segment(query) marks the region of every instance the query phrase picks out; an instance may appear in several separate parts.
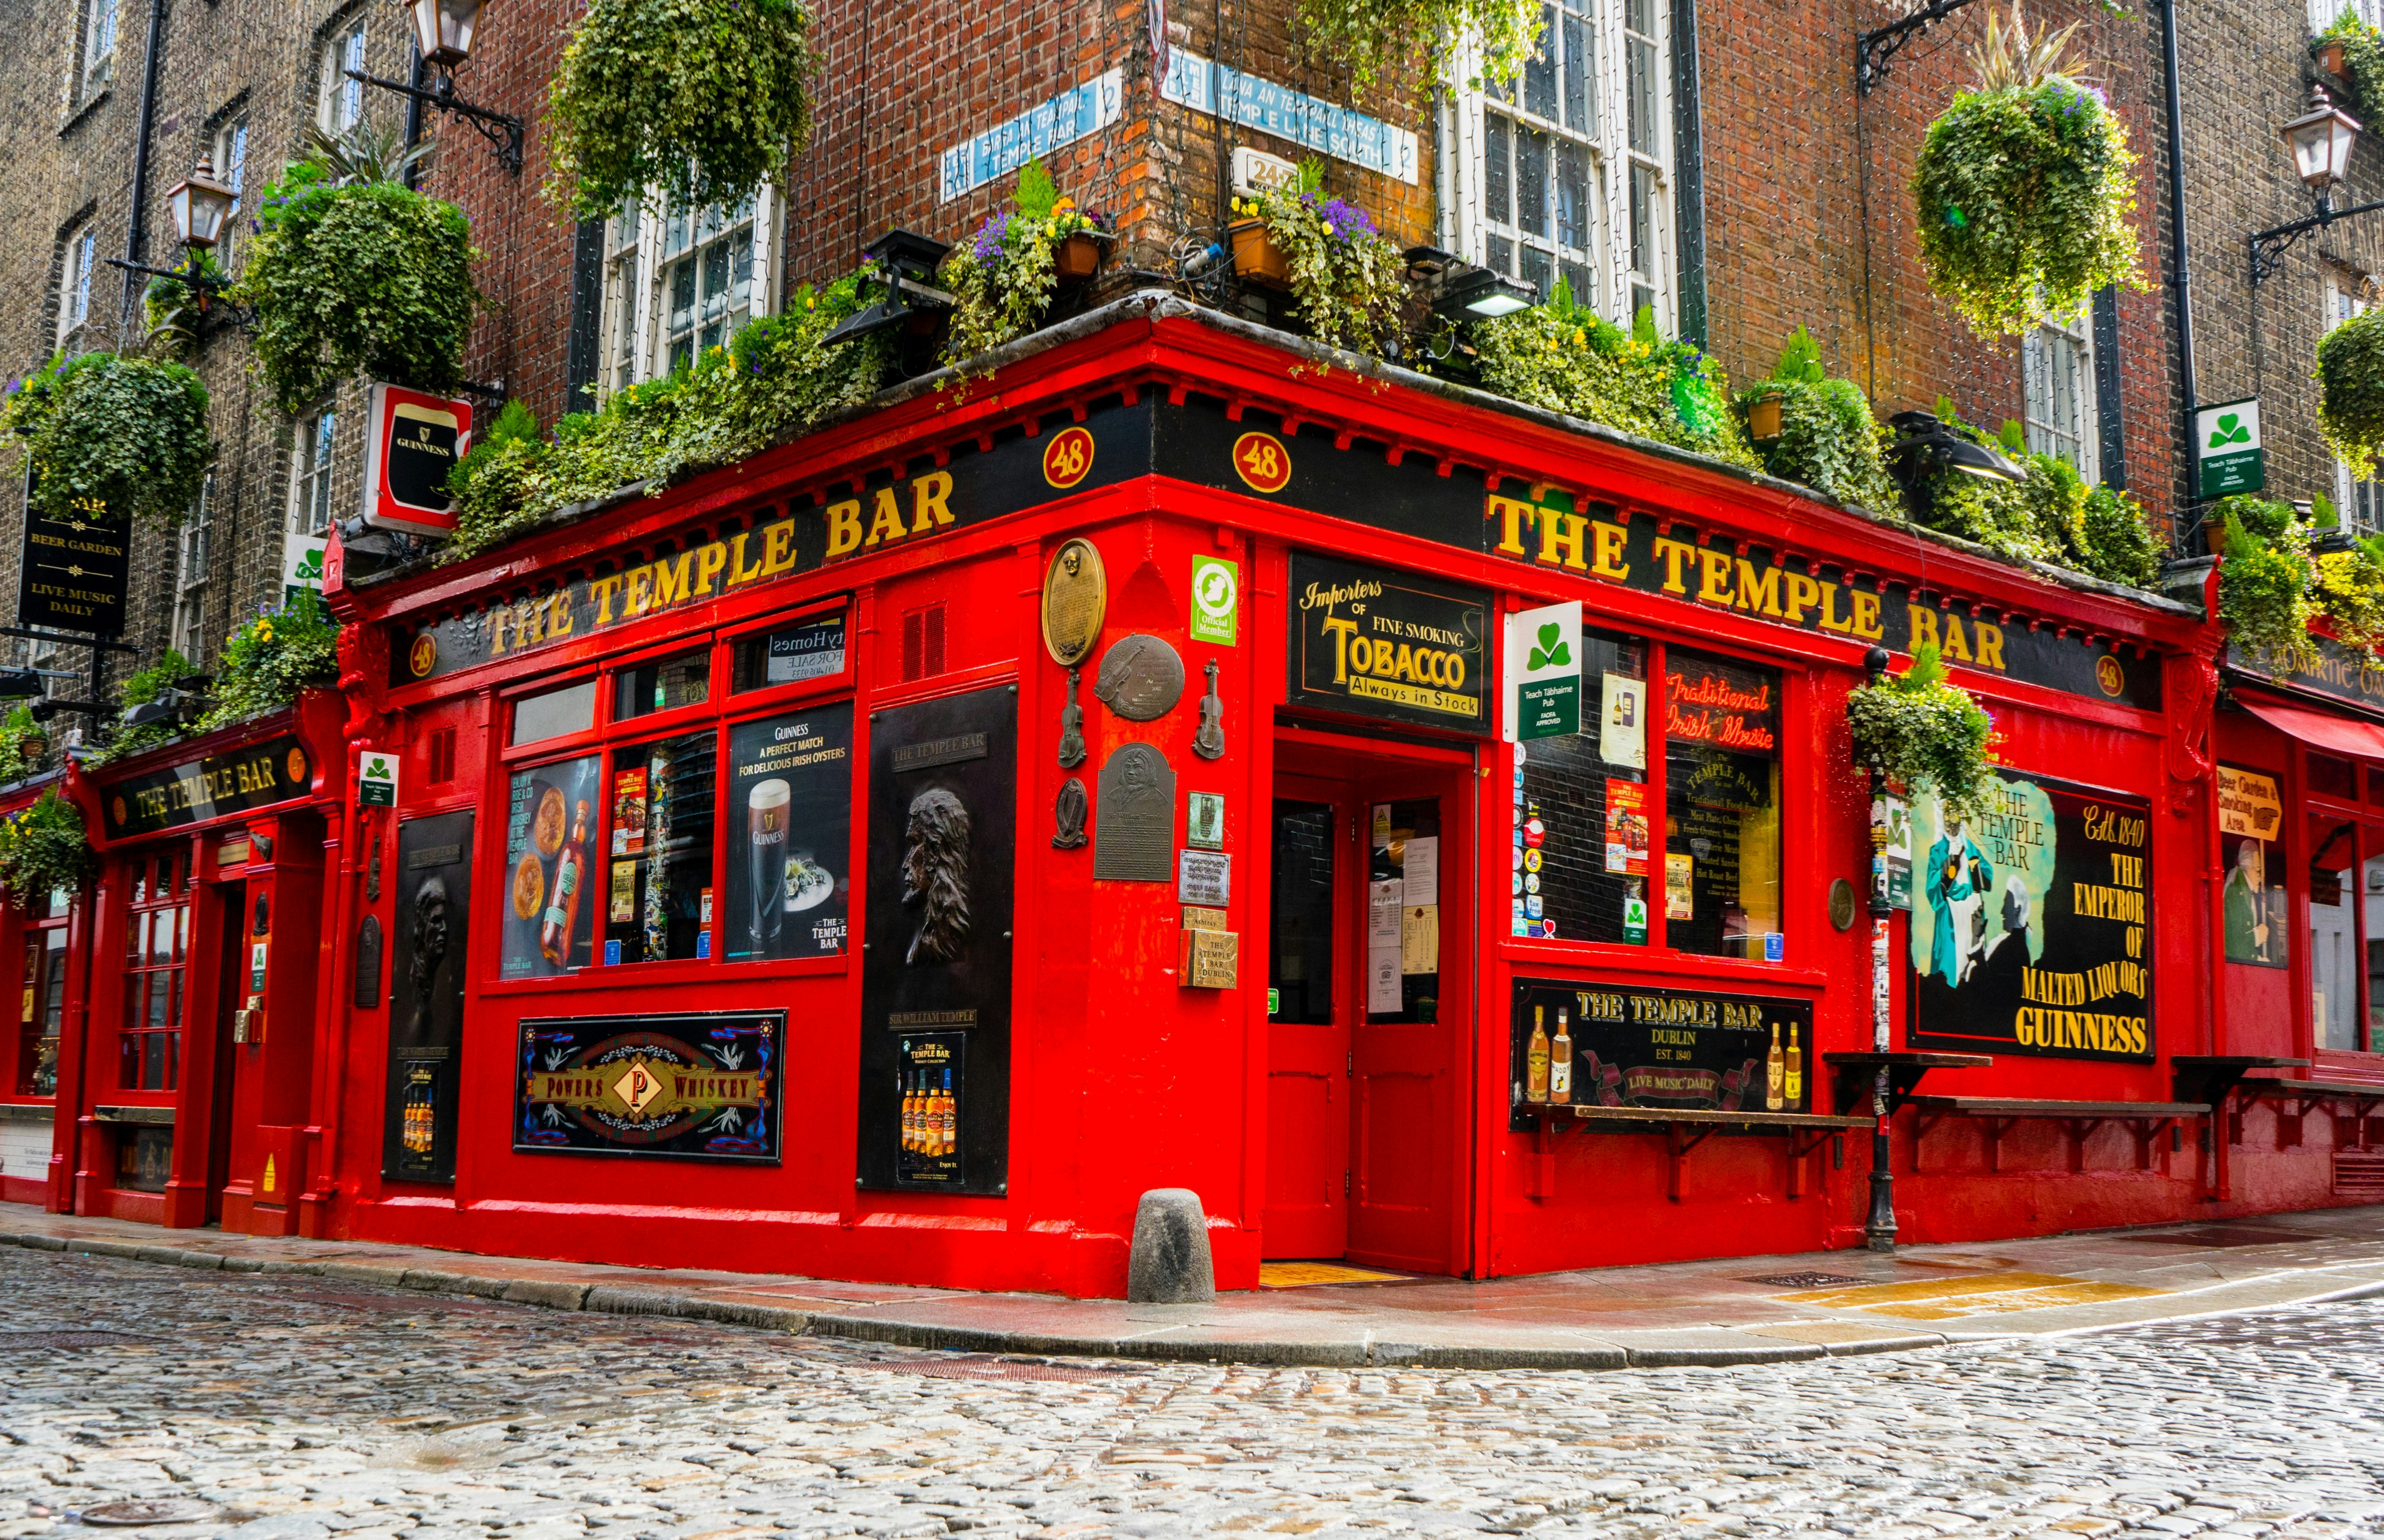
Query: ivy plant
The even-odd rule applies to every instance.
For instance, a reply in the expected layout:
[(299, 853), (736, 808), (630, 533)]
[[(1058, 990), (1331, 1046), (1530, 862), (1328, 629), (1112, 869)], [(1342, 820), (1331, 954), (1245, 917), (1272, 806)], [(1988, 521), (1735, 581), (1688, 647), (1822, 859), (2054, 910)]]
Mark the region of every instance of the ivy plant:
[(727, 343), (699, 355), (689, 369), (613, 393), (593, 412), (566, 415), (542, 438), (528, 411), (498, 423), (451, 472), (449, 487), (455, 498), (457, 533), (440, 552), (441, 562), (462, 561), (517, 538), (554, 511), (640, 483), (654, 496), (692, 467), (730, 464), (869, 400), (886, 377), (890, 343), (882, 334), (826, 345), (824, 337), (838, 322), (868, 304), (880, 291), (862, 275), (851, 275), (819, 292), (801, 288), (786, 312), (748, 323)]
[(1473, 325), (1477, 373), (1484, 388), (1517, 400), (1756, 470), (1761, 466), (1744, 438), (1720, 364), (1687, 343), (1661, 340), (1645, 306), (1629, 334), (1572, 301), (1568, 284), (1560, 280), (1547, 302)]
[(1313, 337), (1330, 345), (1380, 358), (1397, 348), (1404, 335), (1405, 312), (1412, 296), (1402, 248), (1380, 234), (1365, 211), (1323, 192), (1322, 162), (1312, 157), (1301, 164), (1297, 180), (1285, 186), (1260, 188), (1249, 198), (1234, 200), (1235, 213), (1262, 221), (1268, 237), (1282, 252), (1287, 265), (1294, 313)]
[(1760, 397), (1776, 396), (1781, 400), (1781, 432), (1764, 457), (1764, 468), (1771, 475), (1802, 484), (1834, 500), (1883, 512), (1900, 511), (1903, 494), (1887, 472), (1882, 456), (1882, 434), (1860, 389), (1849, 380), (1828, 376), (1815, 342), (1801, 325), (1784, 345), (1771, 378), (1750, 388), (1740, 398), (1740, 421), (1745, 422), (1746, 408)]
[(337, 645), (339, 627), (313, 590), (307, 588), (279, 610), (264, 612), (229, 634), (217, 666), (213, 703), (193, 726), (201, 734), (277, 711), (293, 702), (303, 689), (333, 684), (338, 677)]
[(2030, 41), (2016, 3), (2008, 29), (1990, 10), (1984, 43), (1974, 56), (1980, 78), (1928, 130), (1911, 179), (1921, 260), (1928, 283), (1981, 336), (2025, 331), (2046, 317), (2076, 315), (2098, 288), (2138, 281), (2133, 167), (2126, 131), (2101, 92), (2063, 73), (2063, 55), (2075, 25)]
[[(153, 664), (131, 674), (114, 689), (116, 704), (120, 711), (154, 702), (179, 680), (194, 673), (193, 665), (179, 652), (169, 648)], [(159, 721), (128, 727), (118, 726), (106, 742), (93, 750), (82, 762), (87, 768), (135, 757), (180, 737), (182, 729), (173, 723)]]
[(2330, 329), (2318, 344), (2316, 377), (2321, 385), (2319, 420), (2324, 438), (2337, 454), (2352, 466), (2354, 476), (2364, 479), (2375, 475), (2379, 453), (2384, 452), (2384, 310), (2370, 309), (2350, 317)]
[(1360, 98), (1386, 73), (1412, 64), (1425, 49), (1435, 50), (1443, 60), (1459, 57), (1467, 44), (1480, 69), (1467, 83), (1478, 90), (1484, 81), (1502, 82), (1513, 80), (1537, 50), (1543, 13), (1539, 0), (1299, 0), (1298, 12), (1310, 38), (1326, 56), (1350, 69), (1354, 98)]
[(785, 192), (790, 158), (803, 149), (811, 128), (815, 68), (812, 12), (795, 0), (594, 0), (573, 31), (548, 94), (552, 194), (583, 217), (605, 217), (656, 188), (678, 206), (735, 205), (764, 183)]
[(284, 411), (302, 413), (341, 380), (357, 374), (436, 393), (452, 393), (463, 379), (463, 357), (471, 320), (481, 301), (469, 278), (474, 251), (467, 221), (459, 208), (405, 187), (370, 145), (344, 144), (317, 137), (314, 154), (292, 166), (259, 196), (257, 229), (235, 297), (254, 306), (256, 317), (253, 343), (256, 364)]
[(9, 383), (0, 424), (23, 437), (33, 473), (29, 501), (40, 511), (59, 519), (144, 517), (166, 523), (179, 522), (198, 494), (216, 451), (208, 422), (209, 395), (196, 373), (180, 363), (93, 352), (69, 360), (56, 357), (33, 377)]
[(31, 751), (31, 740), (47, 738), (46, 730), (33, 719), (29, 704), (19, 703), (0, 718), (0, 784), (19, 781), (34, 773), (42, 756)]
[(46, 790), (26, 808), (0, 821), (0, 888), (13, 905), (29, 912), (46, 905), (54, 890), (77, 891), (93, 876), (95, 865), (81, 811), (54, 789)]
[(1993, 728), (1990, 717), (1967, 692), (1950, 682), (1934, 643), (1916, 645), (1907, 670), (1850, 691), (1846, 711), (1856, 766), (1875, 771), (1913, 796), (1933, 791), (1950, 813), (1984, 812), (1997, 781), (1994, 762), (1988, 749)]
[(2235, 640), (2247, 648), (2308, 664), (2316, 661), (2308, 627), (2320, 612), (2316, 597), (2317, 570), (2310, 551), (2310, 529), (2291, 505), (2247, 495), (2223, 499), (2211, 509), (2219, 525), (2219, 615)]

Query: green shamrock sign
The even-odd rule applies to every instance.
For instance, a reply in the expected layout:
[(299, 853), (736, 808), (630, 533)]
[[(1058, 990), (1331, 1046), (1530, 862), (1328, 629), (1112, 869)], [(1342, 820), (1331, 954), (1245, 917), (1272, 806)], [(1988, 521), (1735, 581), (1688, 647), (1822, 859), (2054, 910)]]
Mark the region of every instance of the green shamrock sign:
[(2231, 443), (2249, 443), (2251, 440), (2249, 428), (2242, 424), (2239, 414), (2227, 413), (2218, 416), (2207, 447), (2213, 449), (2218, 449)]
[(1569, 646), (1563, 640), (1561, 627), (1554, 622), (1539, 627), (1536, 644), (1530, 652), (1527, 667), (1533, 672), (1547, 667), (1569, 664), (1571, 661)]

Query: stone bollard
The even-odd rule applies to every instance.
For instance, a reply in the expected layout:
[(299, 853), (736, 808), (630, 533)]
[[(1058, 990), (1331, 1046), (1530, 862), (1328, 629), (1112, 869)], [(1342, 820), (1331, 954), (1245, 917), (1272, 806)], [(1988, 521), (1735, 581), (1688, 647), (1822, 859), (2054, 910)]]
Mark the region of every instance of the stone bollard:
[(1139, 1199), (1129, 1259), (1128, 1301), (1146, 1303), (1192, 1303), (1215, 1299), (1214, 1272), (1201, 1200), (1191, 1189), (1149, 1190)]

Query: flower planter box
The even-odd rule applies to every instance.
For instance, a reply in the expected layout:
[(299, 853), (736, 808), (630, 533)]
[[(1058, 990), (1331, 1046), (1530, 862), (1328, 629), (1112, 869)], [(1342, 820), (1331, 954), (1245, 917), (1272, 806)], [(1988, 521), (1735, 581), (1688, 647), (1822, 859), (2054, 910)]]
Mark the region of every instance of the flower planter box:
[(1750, 400), (1746, 410), (1749, 439), (1758, 444), (1768, 443), (1781, 437), (1783, 397), (1778, 391)]
[(1099, 269), (1103, 257), (1104, 238), (1090, 231), (1074, 231), (1063, 238), (1054, 250), (1055, 275), (1059, 282), (1070, 284), (1082, 282), (1093, 277)]
[(1289, 287), (1288, 259), (1268, 233), (1263, 221), (1251, 219), (1234, 222), (1227, 228), (1235, 275), (1246, 281), (1278, 288)]
[(2339, 40), (2319, 40), (2315, 45), (2315, 56), (2318, 68), (2328, 75), (2341, 79), (2347, 75), (2344, 55), (2344, 44)]

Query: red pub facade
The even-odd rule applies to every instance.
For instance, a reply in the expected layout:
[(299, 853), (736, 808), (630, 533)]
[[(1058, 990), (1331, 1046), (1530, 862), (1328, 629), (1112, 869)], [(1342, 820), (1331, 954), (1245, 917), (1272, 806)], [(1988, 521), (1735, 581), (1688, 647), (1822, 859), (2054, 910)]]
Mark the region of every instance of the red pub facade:
[[(486, 557), (326, 588), (347, 627), (341, 691), (275, 722), (75, 781), (106, 853), (88, 910), (92, 999), (68, 1014), (52, 1208), (565, 1258), (1107, 1295), (1122, 1292), (1136, 1198), (1155, 1186), (1201, 1194), (1223, 1288), (1251, 1286), (1261, 1259), (1322, 1257), (1466, 1276), (1864, 1244), (1876, 1072), (1892, 1090), (1894, 1218), (1903, 1240), (1974, 1239), (2341, 1202), (2330, 1149), (2244, 1129), (2242, 1085), (2299, 1055), (2222, 969), (2221, 741), (2212, 751), (2218, 635), (2197, 606), (2027, 566), (1695, 457), (1397, 370), (1356, 376), (1298, 341), (1146, 293), (1013, 345), (967, 387), (915, 381), (851, 419), (663, 491), (583, 508)], [(1954, 821), (1925, 798), (1886, 820), (1890, 1043), (1874, 1050), (1869, 789), (1851, 765), (1844, 703), (1872, 652), (1931, 640), (1994, 717), (2004, 785), (1991, 815)], [(286, 761), (265, 798), (153, 829), (106, 820), (114, 798), (190, 779), (192, 754)], [(155, 914), (189, 976), (161, 1028), (147, 1022)], [(180, 1032), (174, 1087), (115, 1088), (165, 1025)], [(279, 933), (270, 999), (236, 986)]]

